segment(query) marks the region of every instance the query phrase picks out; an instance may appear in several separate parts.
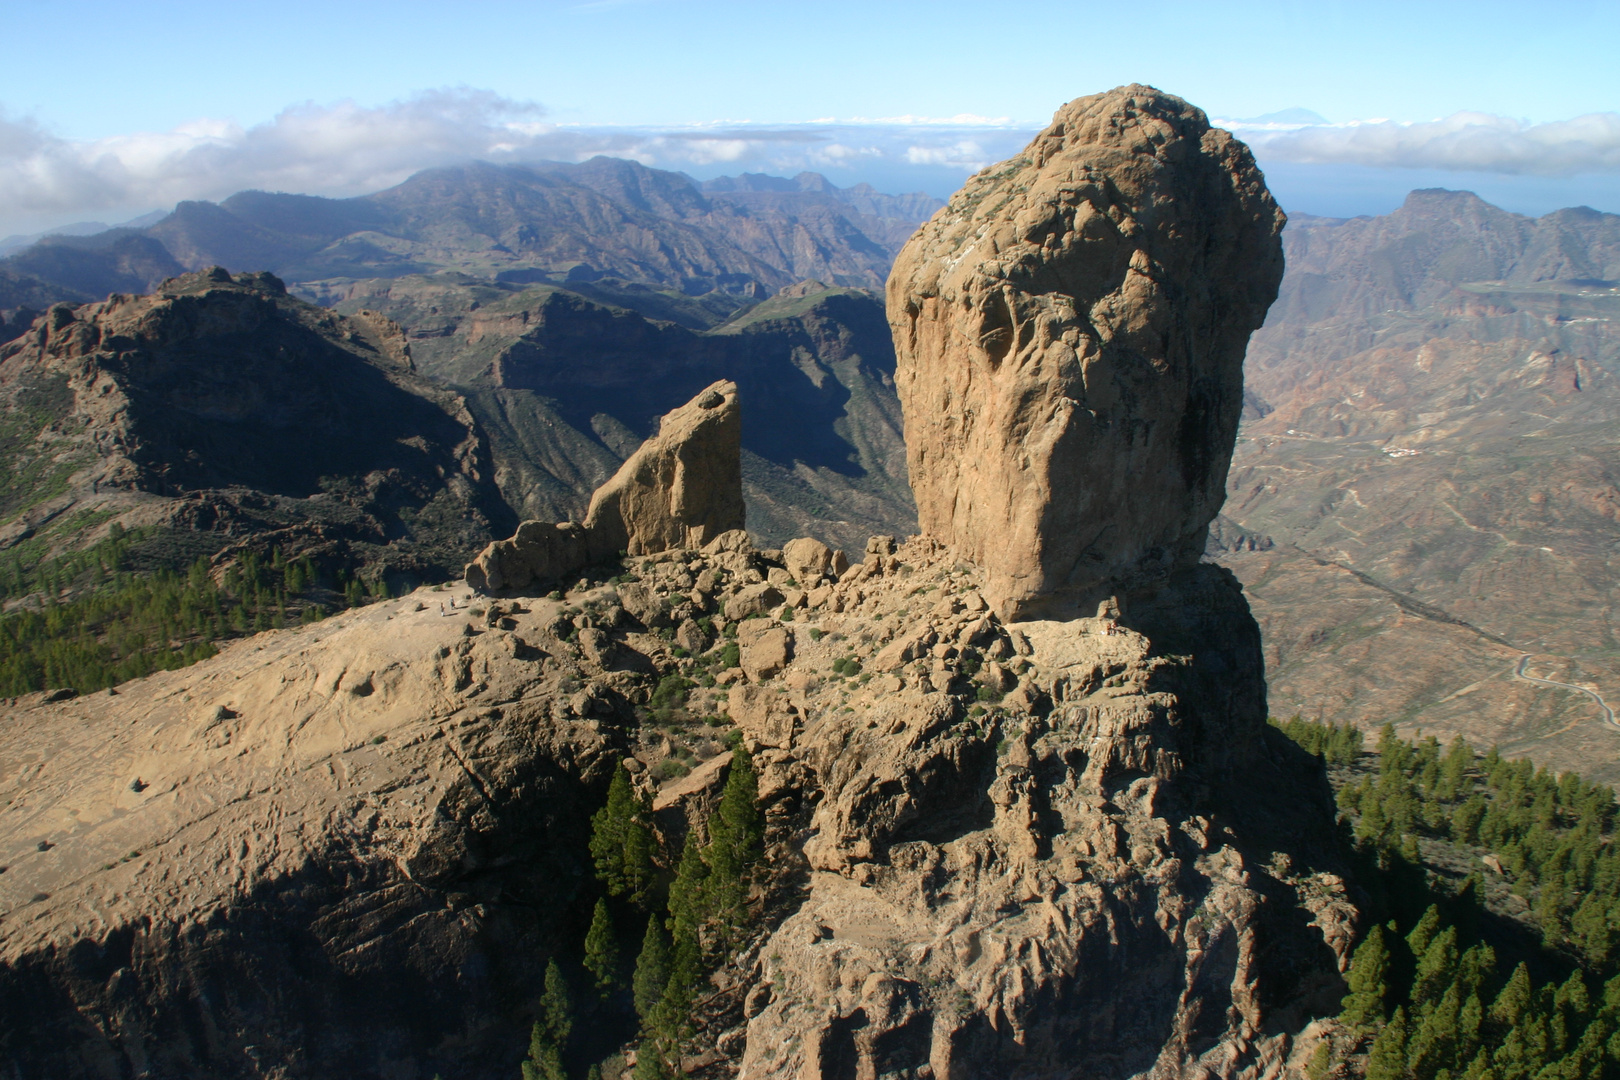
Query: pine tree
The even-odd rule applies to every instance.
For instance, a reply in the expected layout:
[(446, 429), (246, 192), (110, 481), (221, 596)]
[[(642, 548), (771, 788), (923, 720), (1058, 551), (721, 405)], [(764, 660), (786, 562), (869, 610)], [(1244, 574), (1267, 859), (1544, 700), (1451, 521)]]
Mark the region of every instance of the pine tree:
[(1458, 735), (1449, 746), (1441, 766), (1439, 783), (1436, 790), (1437, 796), (1444, 801), (1452, 801), (1458, 798), (1463, 789), (1468, 769), (1472, 766), (1474, 759), (1473, 749), (1462, 736)]
[(537, 1020), (532, 1029), (528, 1057), (521, 1065), (522, 1080), (567, 1080), (561, 1059), (560, 1049), (551, 1036), (543, 1020)]
[(1477, 993), (1470, 993), (1459, 1012), (1456, 1060), (1460, 1062), (1472, 1060), (1480, 1049), (1484, 1010), (1482, 1003)]
[(673, 929), (670, 962), (670, 973), (659, 1002), (652, 1011), (652, 1019), (648, 1026), (666, 1043), (677, 1043), (686, 1035), (690, 1022), (690, 1009), (703, 969), (703, 957), (696, 927), (678, 918)]
[(626, 890), (623, 874), (624, 830), (631, 813), (634, 799), (629, 772), (621, 766), (612, 776), (606, 803), (592, 818), (592, 832), (589, 847), (598, 878), (603, 882), (611, 895), (620, 895)]
[(1408, 1035), (1406, 1014), (1404, 1008), (1398, 1006), (1389, 1022), (1374, 1040), (1369, 1053), (1366, 1075), (1366, 1080), (1406, 1080), (1407, 1072), (1406, 1046)]
[(1456, 1061), (1459, 1033), (1460, 1001), (1456, 985), (1451, 985), (1430, 1009), (1419, 1025), (1408, 1046), (1409, 1069), (1416, 1080), (1431, 1080), (1444, 1069), (1449, 1071)]
[(652, 833), (647, 821), (651, 809), (643, 800), (637, 802), (636, 811), (626, 822), (624, 828), (623, 877), (625, 894), (630, 901), (645, 910), (648, 906), (656, 880), (652, 859), (654, 844)]
[(747, 751), (739, 746), (734, 752), (726, 786), (715, 812), (709, 821), (710, 843), (705, 853), (710, 872), (707, 888), (709, 914), (717, 920), (728, 945), (746, 924), (745, 909), (748, 871), (759, 858), (763, 828), (757, 805), (757, 776)]
[(1463, 1074), (1461, 1080), (1498, 1080), (1498, 1075), (1491, 1066), (1489, 1051), (1485, 1049), (1480, 1049)]
[(1420, 958), (1424, 956), (1430, 944), (1439, 930), (1441, 921), (1438, 906), (1431, 904), (1406, 938), (1406, 942), (1414, 957)]
[(1388, 950), (1385, 944), (1383, 927), (1375, 925), (1353, 955), (1347, 981), (1351, 992), (1342, 1001), (1341, 1022), (1353, 1027), (1368, 1028), (1383, 1018), (1388, 991), (1387, 981), (1389, 973), (1390, 959)]
[(1521, 961), (1490, 1007), (1489, 1020), (1500, 1029), (1515, 1028), (1531, 1009), (1533, 1002), (1533, 993), (1527, 966)]
[(632, 984), (634, 1003), (637, 1014), (644, 1023), (648, 1021), (663, 995), (669, 976), (669, 945), (659, 916), (655, 914), (649, 917), (641, 949), (637, 959)]
[(573, 1010), (571, 993), (556, 960), (552, 959), (548, 963), (544, 977), (544, 988), (541, 1000), (541, 1020), (548, 1035), (559, 1050), (566, 1047), (573, 1028)]
[(605, 898), (599, 898), (596, 904), (591, 924), (584, 941), (584, 966), (593, 975), (596, 988), (600, 997), (606, 999), (619, 982), (620, 951)]
[(708, 911), (705, 895), (705, 880), (708, 874), (708, 868), (702, 857), (702, 849), (695, 831), (689, 831), (669, 890), (668, 907), (672, 927), (683, 922), (694, 929), (706, 920)]
[(651, 810), (644, 797), (635, 792), (628, 770), (621, 768), (613, 775), (606, 804), (593, 817), (590, 850), (598, 878), (603, 881), (610, 895), (626, 896), (639, 905), (644, 905), (654, 882), (651, 835), (646, 819)]
[(1458, 973), (1459, 954), (1456, 946), (1457, 932), (1455, 927), (1448, 927), (1433, 937), (1427, 948), (1419, 957), (1411, 997), (1414, 1006), (1421, 1008), (1429, 1006), (1438, 1000), (1452, 984)]
[(632, 1074), (633, 1080), (671, 1080), (674, 1075), (665, 1061), (660, 1048), (653, 1039), (644, 1039), (638, 1049), (636, 1066)]

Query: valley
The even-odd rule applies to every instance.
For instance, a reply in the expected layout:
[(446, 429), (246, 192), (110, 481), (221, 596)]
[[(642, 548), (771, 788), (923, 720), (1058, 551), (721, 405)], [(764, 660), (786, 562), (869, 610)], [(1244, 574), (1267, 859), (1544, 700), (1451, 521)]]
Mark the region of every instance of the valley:
[[(1418, 192), (1393, 216), (1347, 222), (1298, 221), (1286, 234), (1291, 269), (1272, 317), (1250, 344), (1247, 386), (1251, 401), (1234, 457), (1224, 514), (1243, 530), (1272, 539), (1268, 550), (1220, 553), (1246, 584), (1266, 632), (1273, 712), (1455, 735), (1610, 779), (1620, 777), (1620, 735), (1587, 691), (1612, 698), (1620, 687), (1620, 646), (1613, 621), (1620, 574), (1620, 405), (1615, 382), (1620, 353), (1617, 219), (1576, 209), (1533, 221), (1504, 213), (1463, 192)], [(1517, 679), (1520, 657), (1528, 654), (1536, 671), (1575, 690)]]

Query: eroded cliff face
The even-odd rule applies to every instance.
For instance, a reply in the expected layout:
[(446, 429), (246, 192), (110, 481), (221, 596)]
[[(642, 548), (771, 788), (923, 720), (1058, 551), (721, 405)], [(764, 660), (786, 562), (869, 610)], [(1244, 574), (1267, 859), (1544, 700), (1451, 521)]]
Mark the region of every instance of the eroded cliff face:
[[(925, 538), (886, 553), (881, 542), (836, 586), (813, 592), (793, 631), (793, 663), (780, 678), (732, 695), (732, 714), (758, 746), (783, 922), (716, 984), (738, 988), (734, 1015), (711, 1032), (743, 1077), (1093, 1078), (1281, 1076), (1299, 1057), (1296, 1037), (1312, 1016), (1336, 1011), (1355, 922), (1331, 825), (1333, 808), (1321, 767), (1266, 726), (1259, 632), (1231, 575), (1209, 565), (1184, 569), (1137, 602), (1130, 617), (1003, 624), (983, 598), (983, 575)], [(834, 674), (833, 659), (849, 654), (866, 668), (854, 681)]]
[(1101, 597), (1198, 561), (1207, 525), (1219, 509), (1242, 403), (1242, 361), (1246, 344), (1277, 292), (1283, 268), (1280, 234), (1284, 221), (1245, 145), (1209, 125), (1202, 110), (1148, 87), (1130, 86), (1070, 102), (1020, 156), (981, 171), (906, 244), (887, 283), (888, 311), (897, 349), (897, 388), (905, 414), (908, 467), (922, 530), (985, 568), (990, 601), (1009, 617), (1084, 615)]

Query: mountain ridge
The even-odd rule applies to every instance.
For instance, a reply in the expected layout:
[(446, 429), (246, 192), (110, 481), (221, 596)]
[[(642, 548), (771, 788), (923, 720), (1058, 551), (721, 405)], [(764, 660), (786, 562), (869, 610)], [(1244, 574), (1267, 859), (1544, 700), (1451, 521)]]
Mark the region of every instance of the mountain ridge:
[[(887, 196), (864, 186), (842, 190), (816, 174), (803, 174), (789, 187), (764, 184), (755, 175), (729, 187), (619, 159), (599, 157), (580, 163), (549, 162), (523, 166), (477, 163), (423, 170), (391, 189), (346, 199), (243, 190), (218, 203), (187, 201), (156, 223), (83, 236), (51, 236), (0, 261), (0, 274), (29, 275), (58, 289), (52, 300), (98, 300), (107, 292), (142, 292), (180, 271), (219, 265), (235, 271), (268, 270), (315, 299), (332, 286), (311, 283), (450, 270), (560, 282), (610, 276), (669, 286), (694, 295), (712, 290), (758, 296), (807, 278), (880, 290), (889, 260), (913, 227), (940, 203), (927, 195)], [(0, 310), (21, 306), (31, 294), (18, 285), (0, 292)], [(137, 246), (147, 263), (135, 265)]]

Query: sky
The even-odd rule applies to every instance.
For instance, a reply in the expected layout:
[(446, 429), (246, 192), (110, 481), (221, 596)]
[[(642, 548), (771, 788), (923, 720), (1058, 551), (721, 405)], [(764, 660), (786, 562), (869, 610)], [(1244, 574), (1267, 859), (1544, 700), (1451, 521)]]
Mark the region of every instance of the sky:
[(1126, 82), (1145, 82), (1186, 98), (1249, 141), (1285, 209), (1334, 216), (1388, 212), (1415, 186), (1465, 187), (1513, 211), (1536, 214), (1579, 203), (1620, 214), (1620, 71), (1611, 47), (1620, 37), (1620, 3), (1547, 0), (1538, 4), (1430, 0), (1292, 3), (961, 2), (654, 0), (488, 0), (472, 6), (410, 0), (281, 0), (275, 5), (153, 0), (141, 5), (87, 0), (0, 0), (9, 43), (0, 95), (0, 237), (85, 221), (118, 221), (192, 198), (218, 199), (245, 188), (350, 196), (387, 187), (421, 168), (467, 161), (577, 160), (604, 152), (705, 177), (742, 172), (823, 172), (835, 183), (948, 196), (973, 170), (1015, 153), (1064, 101)]

